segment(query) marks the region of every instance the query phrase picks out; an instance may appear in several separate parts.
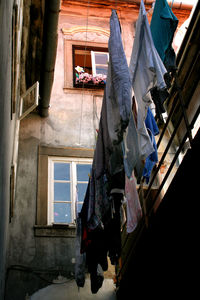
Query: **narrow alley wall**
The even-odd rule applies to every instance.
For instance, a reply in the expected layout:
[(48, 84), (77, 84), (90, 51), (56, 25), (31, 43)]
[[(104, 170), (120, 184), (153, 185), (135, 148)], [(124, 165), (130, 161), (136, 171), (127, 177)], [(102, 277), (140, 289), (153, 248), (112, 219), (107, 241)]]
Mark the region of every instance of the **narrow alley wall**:
[[(24, 299), (26, 294), (30, 294), (47, 285), (60, 274), (69, 278), (74, 275), (75, 250), (75, 228), (56, 229), (51, 226), (37, 223), (38, 171), (38, 150), (41, 145), (52, 149), (65, 149), (70, 148), (94, 150), (95, 145), (103, 94), (103, 89), (87, 89), (73, 87), (72, 49), (72, 45), (85, 45), (86, 41), (89, 46), (107, 47), (109, 32), (109, 18), (111, 13), (111, 9), (100, 10), (92, 6), (87, 20), (87, 9), (80, 6), (67, 6), (62, 8), (59, 23), (57, 56), (54, 81), (48, 117), (42, 119), (36, 111), (30, 114), (22, 120), (20, 124), (18, 167), (13, 216), (10, 226), (10, 233), (6, 295), (6, 299)], [(129, 15), (129, 19), (125, 21), (125, 16), (127, 12), (122, 10), (122, 30), (123, 40), (129, 41), (124, 44), (128, 59), (130, 57), (134, 31), (134, 24), (137, 15)], [(89, 29), (87, 33), (82, 28), (87, 25)], [(43, 176), (48, 176), (45, 171)]]
[[(43, 170), (39, 178), (39, 170), (40, 150), (42, 146), (48, 153), (71, 151), (70, 153), (81, 150), (92, 152), (95, 146), (103, 94), (103, 89), (80, 88), (74, 87), (73, 80), (74, 73), (73, 56), (73, 46), (107, 48), (109, 33), (109, 20), (111, 13), (110, 7), (102, 7), (93, 3), (89, 8), (86, 4), (64, 0), (61, 9), (58, 31), (58, 43), (54, 82), (50, 103), (49, 114), (48, 118), (41, 118), (36, 110), (22, 120), (20, 125), (18, 167), (17, 173), (16, 192), (13, 209), (13, 216), (10, 226), (10, 230), (6, 292), (6, 300), (22, 299), (49, 284), (60, 274), (68, 278), (74, 277), (75, 249), (75, 227), (60, 227), (38, 222), (38, 186), (42, 186), (44, 182), (48, 181), (48, 170)], [(118, 5), (118, 14), (121, 24), (123, 45), (129, 63), (130, 59), (135, 29), (135, 23), (138, 16), (139, 5)], [(43, 195), (40, 205), (45, 206), (45, 196)]]

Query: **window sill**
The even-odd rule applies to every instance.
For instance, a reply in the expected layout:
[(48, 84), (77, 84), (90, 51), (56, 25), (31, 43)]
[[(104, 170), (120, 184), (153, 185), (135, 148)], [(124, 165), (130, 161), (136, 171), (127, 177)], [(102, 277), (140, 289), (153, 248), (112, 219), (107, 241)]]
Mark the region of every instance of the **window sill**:
[(34, 235), (37, 237), (58, 237), (71, 238), (75, 238), (76, 236), (76, 228), (75, 224), (54, 224), (52, 225), (35, 225), (34, 228)]
[(99, 88), (95, 89), (89, 88), (83, 87), (85, 88), (69, 87), (65, 86), (63, 89), (64, 92), (68, 94), (92, 94), (96, 95), (103, 96), (104, 90), (103, 88)]
[(76, 83), (78, 84), (74, 84), (74, 88), (83, 89), (83, 88), (87, 89), (91, 89), (94, 90), (99, 89), (104, 90), (106, 84), (100, 84), (96, 85), (91, 83), (90, 85), (90, 83), (86, 84), (80, 83)]

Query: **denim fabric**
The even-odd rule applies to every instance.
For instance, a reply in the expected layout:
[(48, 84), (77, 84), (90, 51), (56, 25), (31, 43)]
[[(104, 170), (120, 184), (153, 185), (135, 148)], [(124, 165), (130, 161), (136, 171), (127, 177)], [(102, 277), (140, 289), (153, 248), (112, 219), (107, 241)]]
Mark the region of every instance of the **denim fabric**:
[(129, 71), (126, 58), (123, 47), (121, 36), (121, 30), (120, 25), (116, 11), (112, 9), (112, 14), (110, 20), (110, 36), (108, 45), (109, 51), (109, 60), (108, 73), (106, 85), (106, 96), (107, 114), (107, 118), (108, 130), (110, 138), (112, 144), (118, 144), (122, 141), (123, 137), (123, 133), (128, 125), (129, 120), (131, 111), (131, 83), (130, 78)]

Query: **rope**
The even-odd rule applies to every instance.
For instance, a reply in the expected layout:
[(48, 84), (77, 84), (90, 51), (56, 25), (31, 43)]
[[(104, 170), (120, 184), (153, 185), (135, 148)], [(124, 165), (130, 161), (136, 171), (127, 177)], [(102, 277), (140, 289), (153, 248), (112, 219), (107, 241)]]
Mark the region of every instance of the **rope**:
[[(85, 71), (86, 63), (86, 51), (87, 47), (88, 31), (88, 26), (89, 14), (90, 0), (88, 0), (87, 8), (86, 23), (86, 32), (85, 45), (84, 49), (85, 51), (84, 60), (84, 64), (83, 68)], [(83, 111), (83, 105), (84, 91), (84, 87), (85, 83), (83, 81), (82, 91), (81, 108), (81, 115), (79, 127), (79, 144), (78, 142), (79, 146), (81, 142), (82, 128)]]

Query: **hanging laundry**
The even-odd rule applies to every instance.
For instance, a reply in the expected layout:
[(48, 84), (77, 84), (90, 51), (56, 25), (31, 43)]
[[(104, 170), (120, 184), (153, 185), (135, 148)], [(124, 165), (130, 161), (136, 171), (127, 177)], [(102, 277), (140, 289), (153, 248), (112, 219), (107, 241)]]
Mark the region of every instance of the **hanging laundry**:
[(134, 231), (138, 223), (142, 216), (142, 211), (138, 194), (136, 186), (136, 183), (134, 174), (134, 172), (130, 178), (126, 177), (125, 184), (125, 195), (127, 203), (127, 233), (130, 233)]
[(148, 108), (147, 115), (145, 122), (147, 129), (153, 144), (154, 150), (146, 159), (144, 168), (143, 172), (143, 176), (146, 180), (146, 183), (148, 183), (152, 170), (154, 166), (158, 161), (157, 145), (156, 144), (155, 136), (159, 134), (159, 130), (157, 124), (151, 111), (150, 108)]
[[(132, 127), (133, 131), (137, 129), (139, 149), (139, 156), (131, 161), (141, 161), (147, 158), (150, 154), (154, 152), (154, 148), (147, 130), (145, 123), (148, 108), (152, 101), (149, 90), (155, 86), (160, 90), (166, 89), (165, 79), (164, 81), (164, 75), (167, 71), (163, 64), (155, 47), (153, 42), (149, 25), (143, 0), (141, 0), (139, 15), (138, 20), (136, 26), (136, 31), (135, 36), (129, 69), (130, 70), (131, 82), (133, 87), (135, 99), (137, 103), (138, 111), (136, 128)], [(130, 161), (130, 156), (127, 161), (128, 165)], [(140, 171), (139, 178), (143, 174)], [(126, 175), (130, 177), (130, 173)]]
[(126, 58), (123, 47), (121, 36), (121, 29), (118, 17), (116, 11), (112, 9), (112, 14), (110, 20), (110, 36), (108, 44), (109, 54), (109, 60), (108, 73), (106, 85), (106, 94), (107, 116), (108, 130), (110, 138), (112, 144), (118, 144), (122, 141), (124, 132), (129, 122), (131, 110), (131, 85), (129, 72)]
[[(103, 272), (108, 269), (107, 255), (109, 256), (112, 264), (116, 264), (119, 258), (121, 250), (121, 237), (120, 210), (124, 195), (125, 181), (125, 177), (123, 161), (123, 156), (121, 144), (125, 130), (128, 125), (131, 113), (131, 86), (130, 77), (121, 39), (121, 35), (120, 24), (116, 13), (113, 9), (110, 21), (109, 60), (108, 75), (103, 100), (97, 141), (89, 183), (80, 215), (82, 227), (82, 234), (81, 253), (86, 253), (86, 261), (91, 280), (91, 289), (92, 293), (97, 293), (103, 282)], [(82, 284), (83, 280), (77, 280), (77, 284)], [(79, 278), (85, 278), (81, 277), (79, 271)]]
[(178, 24), (178, 20), (177, 18), (173, 13), (169, 5), (166, 0), (157, 0), (155, 4), (153, 13), (150, 26), (151, 32), (155, 47), (159, 53), (160, 57), (168, 71), (170, 71), (175, 68), (176, 68), (176, 58), (174, 50), (172, 47), (173, 38)]
[(133, 114), (131, 114), (129, 125), (126, 131), (126, 135), (124, 140), (122, 144), (122, 148), (124, 157), (124, 169), (128, 178), (132, 176), (133, 169), (135, 169), (138, 181), (139, 182), (141, 178), (143, 169), (144, 167), (144, 162), (140, 158), (139, 143), (137, 130), (134, 118), (133, 119)]
[(76, 220), (76, 224), (77, 228), (75, 246), (76, 251), (76, 255), (75, 274), (75, 278), (76, 282), (79, 287), (83, 287), (85, 283), (86, 262), (86, 255), (85, 253), (81, 253), (81, 244), (82, 232), (81, 219), (79, 216)]
[[(168, 72), (165, 77), (165, 80), (168, 88), (170, 87), (171, 77), (169, 74), (169, 72), (176, 70), (176, 57), (174, 49), (172, 47), (173, 38), (178, 24), (178, 19), (173, 13), (171, 9), (166, 0), (158, 0), (155, 4), (150, 26), (151, 31), (154, 44)], [(156, 116), (162, 121), (162, 115), (165, 111), (163, 104), (169, 95), (167, 89), (159, 91), (156, 87), (152, 89), (151, 94), (156, 107)]]

